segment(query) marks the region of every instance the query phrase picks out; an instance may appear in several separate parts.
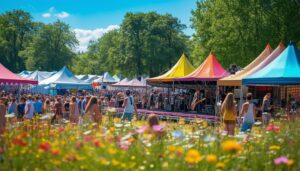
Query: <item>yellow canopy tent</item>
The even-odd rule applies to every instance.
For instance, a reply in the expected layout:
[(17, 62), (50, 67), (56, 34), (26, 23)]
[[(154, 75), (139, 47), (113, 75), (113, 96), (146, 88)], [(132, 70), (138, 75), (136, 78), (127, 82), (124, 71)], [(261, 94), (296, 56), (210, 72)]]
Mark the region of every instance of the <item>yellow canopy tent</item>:
[(236, 74), (228, 76), (217, 81), (217, 84), (220, 86), (241, 86), (242, 84), (242, 79), (250, 74), (247, 73), (251, 73), (251, 69), (252, 70), (263, 61), (272, 53), (272, 49), (270, 45), (271, 44), (267, 44), (266, 48), (261, 52), (259, 56), (248, 65), (240, 71), (239, 70)]
[(174, 81), (175, 78), (177, 78), (185, 76), (189, 74), (195, 70), (194, 66), (191, 64), (185, 55), (186, 54), (182, 54), (182, 55), (178, 61), (169, 71), (164, 74), (160, 76), (155, 77), (147, 79), (147, 82), (151, 83), (152, 82), (170, 82)]

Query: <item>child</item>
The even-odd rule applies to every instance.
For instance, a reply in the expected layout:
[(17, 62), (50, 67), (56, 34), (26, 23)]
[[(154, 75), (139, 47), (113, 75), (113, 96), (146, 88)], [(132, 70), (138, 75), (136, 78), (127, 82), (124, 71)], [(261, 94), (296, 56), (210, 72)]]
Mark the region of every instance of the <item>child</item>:
[(145, 130), (145, 133), (149, 133), (154, 135), (158, 137), (163, 137), (161, 136), (165, 135), (165, 131), (164, 131), (162, 126), (159, 125), (159, 120), (157, 116), (158, 115), (152, 114), (148, 117), (147, 124), (148, 122), (148, 124)]

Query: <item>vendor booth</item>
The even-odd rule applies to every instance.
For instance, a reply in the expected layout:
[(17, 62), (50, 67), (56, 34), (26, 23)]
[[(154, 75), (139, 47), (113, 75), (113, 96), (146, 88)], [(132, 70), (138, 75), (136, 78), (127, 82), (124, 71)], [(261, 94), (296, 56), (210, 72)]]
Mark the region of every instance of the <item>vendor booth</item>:
[(299, 102), (300, 100), (300, 61), (300, 53), (294, 44), (290, 44), (279, 56), (263, 68), (255, 73), (247, 77), (242, 80), (243, 85), (250, 86), (269, 86), (281, 88), (279, 94), (281, 98), (280, 103), (285, 103), (280, 106), (285, 106), (292, 98)]
[(91, 84), (89, 83), (85, 83), (84, 81), (80, 80), (73, 75), (66, 67), (63, 67), (62, 69), (55, 74), (48, 78), (40, 82), (39, 85), (44, 87), (45, 89), (50, 90), (47, 92), (53, 92), (53, 94), (57, 94), (55, 93), (58, 92), (65, 90), (72, 89), (91, 90), (92, 88)]
[(23, 78), (20, 76), (14, 73), (9, 70), (4, 66), (0, 63), (0, 91), (3, 92), (10, 93), (19, 94), (23, 92), (24, 93), (29, 89), (27, 88), (31, 86), (29, 85), (36, 85), (39, 83), (35, 80), (27, 79), (28, 78)]
[[(222, 79), (218, 80), (218, 86), (222, 86), (221, 90), (223, 91), (221, 92), (226, 92), (225, 86), (226, 87), (233, 87), (233, 91), (235, 96), (239, 101), (239, 109), (241, 109), (241, 106), (243, 102), (243, 100), (247, 92), (249, 87), (242, 86), (242, 79), (247, 77), (248, 76), (257, 72), (263, 68), (275, 59), (281, 54), (285, 47), (281, 41), (274, 51), (269, 44), (268, 44), (265, 49), (261, 52), (261, 54), (248, 65), (240, 71), (233, 75), (231, 75)], [(250, 88), (251, 92), (253, 92), (255, 98), (262, 98), (257, 95), (266, 94), (263, 92), (272, 91), (269, 87), (262, 87), (259, 89), (251, 87)]]

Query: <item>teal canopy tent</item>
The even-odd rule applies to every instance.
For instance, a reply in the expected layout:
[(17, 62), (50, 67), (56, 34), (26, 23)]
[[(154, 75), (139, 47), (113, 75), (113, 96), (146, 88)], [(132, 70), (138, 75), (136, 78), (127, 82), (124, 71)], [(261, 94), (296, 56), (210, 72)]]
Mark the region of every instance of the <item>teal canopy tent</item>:
[(290, 44), (278, 57), (269, 64), (262, 69), (252, 75), (249, 76), (242, 80), (242, 84), (245, 85), (299, 85), (300, 83), (300, 53), (296, 46), (292, 44)]

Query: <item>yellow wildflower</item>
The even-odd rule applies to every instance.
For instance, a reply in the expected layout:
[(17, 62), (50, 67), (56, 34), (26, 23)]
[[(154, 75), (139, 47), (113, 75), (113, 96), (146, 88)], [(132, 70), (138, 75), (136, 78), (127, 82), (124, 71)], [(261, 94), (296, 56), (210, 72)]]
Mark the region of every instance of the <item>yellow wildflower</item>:
[(213, 154), (209, 154), (209, 156), (208, 154), (206, 158), (207, 162), (211, 163), (215, 163), (217, 160), (217, 156)]
[(241, 150), (242, 148), (242, 147), (237, 141), (233, 140), (226, 140), (226, 141), (222, 143), (222, 148), (224, 151), (233, 152), (237, 152)]
[(176, 151), (176, 147), (172, 145), (167, 147), (169, 148), (168, 149), (169, 153), (175, 153)]
[(112, 165), (115, 166), (119, 165), (120, 162), (114, 159), (112, 161)]
[(51, 162), (53, 163), (53, 164), (57, 166), (61, 165), (61, 161), (59, 160), (55, 160)]
[(196, 164), (201, 161), (202, 158), (200, 154), (197, 150), (194, 149), (190, 149), (187, 153), (185, 159), (188, 164)]
[(108, 151), (109, 154), (113, 155), (117, 153), (117, 150), (113, 148), (109, 148)]
[(225, 167), (225, 163), (222, 162), (218, 162), (216, 165), (217, 168), (221, 169)]
[(280, 148), (280, 146), (274, 145), (273, 145), (269, 147), (269, 150), (279, 150)]

